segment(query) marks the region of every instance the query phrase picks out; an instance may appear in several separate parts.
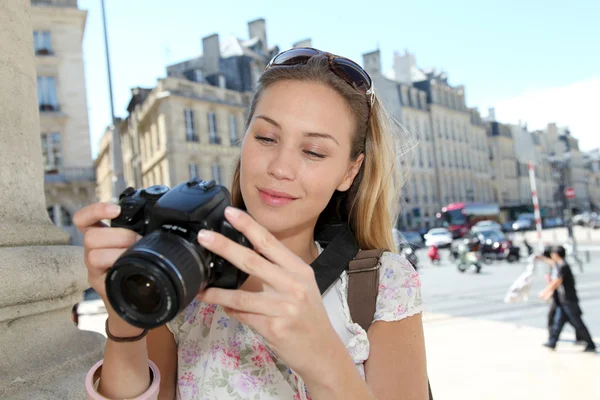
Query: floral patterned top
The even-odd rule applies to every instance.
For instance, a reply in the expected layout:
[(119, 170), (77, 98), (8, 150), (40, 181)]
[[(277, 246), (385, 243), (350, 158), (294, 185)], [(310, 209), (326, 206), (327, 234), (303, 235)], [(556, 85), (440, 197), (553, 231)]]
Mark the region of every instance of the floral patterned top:
[[(221, 307), (194, 301), (167, 325), (178, 345), (178, 381), (177, 400), (255, 399), (278, 399), (307, 400), (311, 398), (301, 378), (279, 360), (266, 344), (265, 340), (248, 326), (228, 317)], [(380, 283), (374, 321), (396, 321), (420, 313), (423, 308), (419, 275), (404, 257), (387, 251), (381, 258)], [(369, 341), (366, 333), (359, 325), (352, 322), (347, 300), (348, 278), (345, 272), (323, 295), (324, 304), (334, 328), (346, 346), (359, 371), (364, 379), (364, 363), (369, 357)]]

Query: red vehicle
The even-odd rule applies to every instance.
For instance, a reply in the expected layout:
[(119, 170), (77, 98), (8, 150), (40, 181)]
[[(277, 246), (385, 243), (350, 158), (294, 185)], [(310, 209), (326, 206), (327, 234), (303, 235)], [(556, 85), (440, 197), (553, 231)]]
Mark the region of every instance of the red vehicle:
[(465, 236), (477, 222), (484, 221), (491, 221), (500, 222), (500, 210), (497, 204), (471, 203), (451, 203), (442, 209), (442, 212), (436, 215), (441, 221), (441, 225), (447, 228), (452, 234), (454, 238), (461, 238)]
[(439, 262), (440, 260), (439, 252), (437, 246), (433, 245), (432, 245), (429, 250), (428, 255), (430, 259), (431, 262), (434, 263)]

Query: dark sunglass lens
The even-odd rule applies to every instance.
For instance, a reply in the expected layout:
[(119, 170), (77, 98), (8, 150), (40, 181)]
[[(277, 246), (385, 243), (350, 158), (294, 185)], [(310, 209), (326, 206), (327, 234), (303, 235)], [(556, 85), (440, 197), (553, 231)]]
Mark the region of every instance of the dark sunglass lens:
[(349, 60), (342, 58), (335, 58), (332, 64), (338, 74), (342, 77), (349, 83), (354, 86), (359, 90), (365, 94), (371, 87), (371, 79), (362, 68), (355, 63)]
[(307, 63), (309, 59), (319, 54), (317, 50), (305, 48), (299, 48), (297, 49), (292, 49), (288, 51), (281, 53), (273, 59), (272, 65), (292, 65), (303, 64)]

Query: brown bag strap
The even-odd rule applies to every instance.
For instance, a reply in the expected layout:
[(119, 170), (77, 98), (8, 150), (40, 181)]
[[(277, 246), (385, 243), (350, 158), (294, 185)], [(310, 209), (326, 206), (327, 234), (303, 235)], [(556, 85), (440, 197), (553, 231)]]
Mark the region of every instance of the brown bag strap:
[[(348, 303), (352, 321), (359, 324), (367, 332), (374, 317), (379, 286), (379, 280), (380, 258), (386, 249), (375, 249), (373, 250), (363, 250), (359, 251), (355, 258), (349, 262), (348, 275)], [(429, 400), (433, 400), (433, 397), (429, 381), (428, 382), (428, 392)]]
[(372, 321), (376, 310), (376, 306), (379, 284), (379, 277), (380, 257), (386, 249), (375, 249), (373, 250), (364, 250), (359, 251), (355, 258), (349, 262), (348, 275), (348, 303), (352, 321), (359, 324), (366, 332)]

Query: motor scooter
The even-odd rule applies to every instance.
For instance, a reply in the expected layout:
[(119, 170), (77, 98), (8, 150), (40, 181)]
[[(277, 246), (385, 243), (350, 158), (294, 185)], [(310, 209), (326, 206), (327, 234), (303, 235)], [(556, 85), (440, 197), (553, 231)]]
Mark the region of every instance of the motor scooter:
[(481, 272), (482, 264), (483, 259), (478, 246), (471, 246), (467, 243), (463, 243), (458, 246), (458, 260), (457, 267), (460, 272), (463, 273), (470, 269), (475, 270), (476, 274)]
[(429, 250), (428, 253), (428, 257), (429, 257), (432, 264), (439, 264), (440, 260), (440, 256), (439, 253), (438, 248), (436, 245), (432, 245)]

